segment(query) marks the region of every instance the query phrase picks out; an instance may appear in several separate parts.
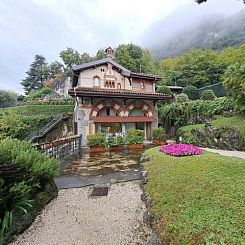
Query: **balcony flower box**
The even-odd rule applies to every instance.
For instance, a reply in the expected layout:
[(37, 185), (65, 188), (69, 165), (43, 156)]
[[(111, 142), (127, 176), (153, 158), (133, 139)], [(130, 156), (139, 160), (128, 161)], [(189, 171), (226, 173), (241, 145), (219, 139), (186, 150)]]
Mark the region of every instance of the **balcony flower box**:
[(125, 149), (124, 145), (120, 145), (116, 146), (111, 146), (110, 145), (109, 150), (115, 151), (124, 150)]
[(105, 146), (90, 146), (89, 150), (91, 153), (100, 152), (105, 152), (106, 150)]
[(128, 149), (144, 149), (144, 144), (129, 144), (128, 147)]

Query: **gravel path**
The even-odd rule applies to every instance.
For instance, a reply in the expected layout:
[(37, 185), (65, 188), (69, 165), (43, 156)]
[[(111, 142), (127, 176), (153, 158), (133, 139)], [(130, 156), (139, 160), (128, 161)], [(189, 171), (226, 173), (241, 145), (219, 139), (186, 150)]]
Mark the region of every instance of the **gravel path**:
[(146, 244), (150, 231), (143, 223), (143, 215), (146, 210), (145, 206), (141, 200), (142, 189), (141, 191), (138, 181), (112, 184), (107, 197), (89, 197), (92, 191), (92, 187), (75, 188), (60, 190), (57, 198), (47, 205), (39, 216), (35, 220), (31, 227), (18, 237), (18, 239), (12, 245), (91, 245), (111, 245)]
[(221, 155), (227, 156), (231, 156), (240, 158), (245, 159), (245, 152), (243, 151), (233, 151), (221, 150), (206, 148), (201, 148), (207, 151), (214, 152), (212, 153), (217, 153)]

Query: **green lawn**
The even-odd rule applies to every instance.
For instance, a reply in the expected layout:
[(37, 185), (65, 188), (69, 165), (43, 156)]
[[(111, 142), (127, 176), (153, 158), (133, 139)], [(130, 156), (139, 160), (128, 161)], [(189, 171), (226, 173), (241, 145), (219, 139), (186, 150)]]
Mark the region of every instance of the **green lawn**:
[(159, 152), (159, 148), (153, 148), (144, 153), (153, 159), (145, 165), (148, 172), (149, 180), (146, 186), (147, 192), (152, 196), (153, 200), (152, 212), (155, 214), (158, 221), (158, 230), (163, 243), (174, 244), (245, 244), (245, 160), (234, 158), (230, 158), (207, 152), (200, 156), (176, 157), (169, 156)]
[[(216, 119), (211, 122), (212, 126), (213, 127), (217, 127), (228, 126), (236, 128), (240, 132), (242, 136), (245, 136), (245, 115), (235, 115), (237, 116), (229, 117), (219, 116), (215, 116)], [(181, 131), (189, 132), (193, 129), (203, 129), (204, 131), (204, 124), (198, 124), (194, 125), (190, 125), (182, 127), (181, 126)]]

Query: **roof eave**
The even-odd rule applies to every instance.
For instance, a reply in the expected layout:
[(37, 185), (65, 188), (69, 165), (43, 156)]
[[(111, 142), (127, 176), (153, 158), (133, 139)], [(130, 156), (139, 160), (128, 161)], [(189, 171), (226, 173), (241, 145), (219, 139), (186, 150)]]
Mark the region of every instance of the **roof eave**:
[(83, 97), (81, 96), (88, 97), (102, 97), (121, 98), (131, 98), (142, 99), (161, 100), (170, 100), (173, 98), (172, 95), (159, 94), (147, 94), (127, 93), (109, 93), (101, 91), (102, 92), (96, 91), (97, 92), (91, 91), (75, 91), (72, 89), (68, 91), (69, 95), (74, 96)]

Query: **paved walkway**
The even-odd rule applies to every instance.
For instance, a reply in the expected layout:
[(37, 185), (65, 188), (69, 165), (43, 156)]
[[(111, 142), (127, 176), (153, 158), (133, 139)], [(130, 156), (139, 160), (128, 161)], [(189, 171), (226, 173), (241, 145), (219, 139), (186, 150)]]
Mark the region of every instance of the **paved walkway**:
[(108, 196), (102, 197), (91, 197), (92, 186), (80, 188), (63, 189), (59, 191), (58, 197), (45, 207), (41, 214), (37, 217), (31, 227), (24, 232), (12, 245), (105, 245), (147, 244), (147, 240), (151, 231), (143, 224), (143, 215), (146, 210), (144, 203), (141, 200), (142, 191), (139, 186), (139, 181), (132, 181), (130, 182), (120, 183), (111, 185)]
[(243, 151), (233, 151), (221, 150), (206, 148), (201, 148), (207, 151), (214, 152), (212, 153), (217, 153), (221, 155), (227, 156), (231, 156), (240, 158), (245, 159), (245, 152)]

